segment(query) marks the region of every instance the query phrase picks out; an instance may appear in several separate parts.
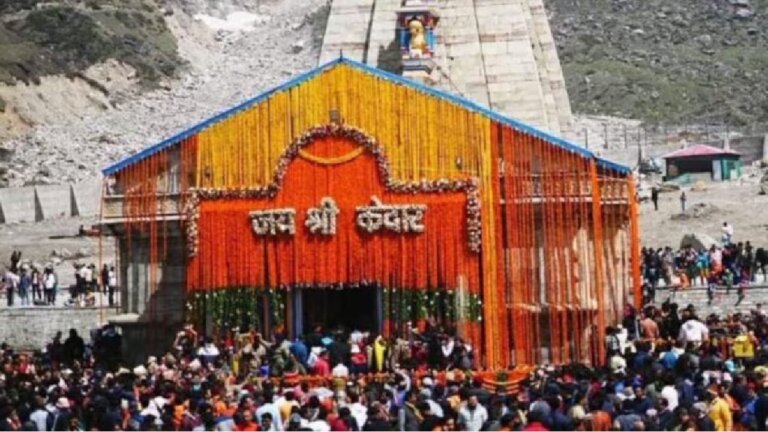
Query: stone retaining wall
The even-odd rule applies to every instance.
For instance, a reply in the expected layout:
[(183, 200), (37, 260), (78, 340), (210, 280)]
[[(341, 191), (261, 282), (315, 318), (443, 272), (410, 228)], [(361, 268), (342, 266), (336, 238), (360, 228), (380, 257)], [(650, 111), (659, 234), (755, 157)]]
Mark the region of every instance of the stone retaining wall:
[(0, 342), (5, 342), (17, 349), (39, 349), (46, 345), (53, 337), (57, 331), (62, 331), (65, 339), (70, 328), (74, 328), (87, 342), (90, 338), (90, 330), (105, 324), (107, 319), (117, 314), (111, 309), (81, 308), (83, 309), (39, 307), (35, 308), (26, 308), (4, 309), (0, 312)]
[(0, 223), (36, 222), (48, 219), (67, 217), (88, 217), (97, 216), (100, 208), (101, 192), (101, 178), (93, 178), (93, 179), (74, 184), (35, 186), (16, 188), (0, 188)]

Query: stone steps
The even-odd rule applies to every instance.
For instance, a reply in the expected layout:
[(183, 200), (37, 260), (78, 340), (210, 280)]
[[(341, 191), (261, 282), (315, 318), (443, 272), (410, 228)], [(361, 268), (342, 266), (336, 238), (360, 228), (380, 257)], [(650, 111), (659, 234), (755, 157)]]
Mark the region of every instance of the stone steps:
[(745, 299), (737, 306), (735, 304), (738, 298), (736, 288), (732, 289), (727, 295), (725, 289), (718, 289), (715, 294), (712, 304), (708, 304), (708, 300), (706, 288), (692, 288), (684, 290), (679, 290), (673, 293), (665, 289), (659, 289), (656, 291), (655, 302), (658, 305), (670, 298), (682, 308), (686, 307), (689, 304), (693, 304), (701, 318), (711, 314), (726, 315), (738, 312), (743, 313), (748, 313), (755, 308), (758, 303), (768, 306), (768, 285), (760, 285), (747, 288)]

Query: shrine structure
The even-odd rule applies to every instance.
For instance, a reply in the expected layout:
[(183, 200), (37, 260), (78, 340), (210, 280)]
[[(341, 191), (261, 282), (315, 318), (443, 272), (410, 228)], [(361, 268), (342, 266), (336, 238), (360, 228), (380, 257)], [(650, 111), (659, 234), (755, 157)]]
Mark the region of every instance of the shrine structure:
[(460, 98), (410, 80), (340, 57), (106, 168), (102, 223), (118, 239), (123, 315), (116, 319), (127, 339), (139, 344), (134, 352), (164, 351), (184, 321), (214, 335), (236, 326), (257, 328), (266, 334), (278, 332), (290, 337), (310, 331), (317, 324), (403, 336), (429, 322), (453, 329), (474, 346), (480, 368), (493, 369), (511, 365), (581, 361), (602, 362), (605, 327), (620, 320), (626, 302), (640, 303), (639, 242), (635, 187), (630, 171), (574, 144)]

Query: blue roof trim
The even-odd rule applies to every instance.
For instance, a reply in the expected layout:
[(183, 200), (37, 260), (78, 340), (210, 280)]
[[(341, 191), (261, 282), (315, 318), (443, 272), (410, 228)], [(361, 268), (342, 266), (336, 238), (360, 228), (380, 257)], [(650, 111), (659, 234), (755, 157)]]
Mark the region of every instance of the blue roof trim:
[(632, 172), (631, 168), (609, 160), (603, 158), (597, 157), (596, 161), (598, 165), (604, 168), (616, 171), (623, 174), (628, 174)]
[(310, 79), (322, 73), (343, 61), (343, 58), (338, 58), (316, 68), (295, 77), (283, 84), (266, 91), (218, 114), (156, 144), (146, 148), (118, 162), (103, 169), (102, 172), (104, 176), (111, 175), (132, 164), (148, 157), (215, 124), (268, 98), (276, 93), (283, 91)]
[(564, 148), (590, 158), (595, 157), (594, 153), (587, 149), (515, 119), (510, 118), (467, 99), (408, 79), (401, 76), (390, 73), (350, 59), (344, 58), (343, 62), (390, 81), (411, 87), (437, 98), (444, 99), (470, 110), (480, 113), (492, 119), (521, 131), (545, 140)]
[(540, 129), (487, 108), (467, 99), (405, 78), (351, 59), (343, 58), (342, 63), (356, 67), (374, 75), (393, 82), (411, 87), (435, 97), (444, 99), (470, 110), (475, 111), (501, 123), (523, 132), (545, 140), (551, 143), (588, 158), (595, 158), (598, 165), (624, 173), (632, 172), (630, 168), (598, 157), (590, 150)]
[(464, 108), (484, 115), (495, 121), (544, 140), (587, 158), (595, 159), (597, 164), (606, 168), (627, 174), (631, 171), (628, 167), (597, 157), (593, 152), (585, 148), (520, 121), (503, 115), (469, 100), (449, 93), (405, 78), (344, 57), (340, 57), (292, 79), (281, 85), (243, 102), (234, 107), (212, 117), (178, 134), (164, 140), (106, 168), (102, 171), (105, 176), (111, 175), (127, 166), (154, 154), (165, 148), (193, 135), (222, 120), (268, 98), (274, 94), (289, 89), (322, 73), (338, 64), (346, 64), (358, 69), (394, 83), (407, 86), (434, 97), (454, 103)]

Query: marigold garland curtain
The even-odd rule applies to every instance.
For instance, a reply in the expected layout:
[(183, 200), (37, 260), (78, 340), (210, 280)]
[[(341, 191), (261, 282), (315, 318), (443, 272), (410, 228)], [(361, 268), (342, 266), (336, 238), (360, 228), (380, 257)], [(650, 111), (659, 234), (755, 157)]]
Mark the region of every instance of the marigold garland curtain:
[[(272, 199), (235, 199), (203, 200), (200, 205), (199, 234), (199, 252), (188, 264), (187, 286), (191, 291), (239, 286), (265, 286), (378, 283), (387, 286), (417, 288), (456, 288), (458, 277), (465, 276), (470, 293), (479, 290), (479, 257), (468, 248), (466, 225), (466, 196), (465, 192), (403, 194), (389, 192), (384, 187), (372, 155), (365, 153), (345, 163), (323, 164), (303, 158), (295, 158), (289, 166), (280, 192)], [(356, 207), (370, 205), (374, 195), (386, 204), (425, 204), (428, 208), (424, 219), (426, 231), (420, 234), (380, 232), (367, 234), (356, 227)], [(257, 237), (252, 230), (249, 211), (292, 207), (297, 211), (295, 236)], [(318, 207), (323, 197), (333, 197), (340, 211), (337, 220), (337, 234), (330, 236), (312, 234), (303, 226), (308, 208)], [(354, 151), (356, 144), (342, 138), (324, 138), (309, 146), (306, 150), (318, 158), (329, 158)]]

